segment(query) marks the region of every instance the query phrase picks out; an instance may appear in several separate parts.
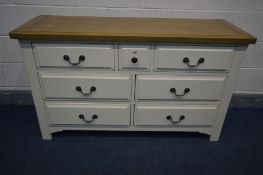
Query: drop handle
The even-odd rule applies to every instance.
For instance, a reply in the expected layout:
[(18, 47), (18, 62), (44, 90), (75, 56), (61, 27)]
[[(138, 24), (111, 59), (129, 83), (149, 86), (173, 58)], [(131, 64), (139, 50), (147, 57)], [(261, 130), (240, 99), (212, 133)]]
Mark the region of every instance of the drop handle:
[(137, 63), (138, 62), (138, 58), (137, 57), (133, 57), (131, 60), (132, 63)]
[(86, 96), (92, 95), (91, 94), (96, 91), (96, 87), (92, 86), (90, 89), (90, 92), (86, 93), (85, 94), (80, 86), (77, 86), (76, 88), (76, 92), (77, 91), (83, 95)]
[(96, 114), (92, 115), (91, 119), (89, 120), (87, 120), (83, 114), (81, 114), (79, 115), (79, 119), (80, 119), (86, 122), (86, 123), (90, 123), (97, 119), (98, 117)]
[(68, 55), (64, 55), (63, 58), (63, 59), (69, 63), (69, 64), (74, 65), (78, 65), (83, 61), (85, 60), (85, 56), (84, 55), (80, 55), (79, 58), (78, 62), (76, 63), (71, 62), (70, 57)]
[(186, 88), (184, 89), (184, 93), (182, 94), (177, 94), (177, 93), (175, 88), (171, 88), (170, 91), (172, 93), (176, 96), (183, 96), (190, 92), (190, 88)]
[(169, 119), (172, 124), (177, 124), (181, 122), (181, 121), (185, 119), (185, 116), (184, 115), (178, 116), (180, 117), (176, 120), (175, 121), (171, 115), (168, 115), (166, 118), (168, 121)]
[(188, 57), (185, 57), (183, 60), (184, 63), (188, 65), (188, 67), (196, 67), (203, 63), (204, 63), (205, 59), (203, 57), (199, 58), (197, 64), (193, 65), (190, 64), (190, 61)]

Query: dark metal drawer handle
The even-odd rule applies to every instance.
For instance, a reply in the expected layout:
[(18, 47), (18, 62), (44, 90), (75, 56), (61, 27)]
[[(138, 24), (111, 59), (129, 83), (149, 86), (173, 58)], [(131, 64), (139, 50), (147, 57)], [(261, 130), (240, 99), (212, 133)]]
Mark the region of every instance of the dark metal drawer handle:
[(131, 60), (132, 63), (137, 63), (138, 62), (138, 58), (137, 57), (133, 57)]
[(93, 86), (90, 88), (90, 92), (86, 93), (83, 92), (81, 87), (79, 86), (77, 86), (76, 89), (76, 91), (80, 92), (82, 95), (86, 96), (90, 95), (94, 92), (96, 91), (96, 87)]
[(183, 62), (187, 64), (189, 68), (190, 67), (196, 67), (200, 65), (198, 64), (204, 63), (205, 59), (203, 58), (199, 58), (199, 59), (196, 65), (190, 65), (190, 63), (189, 58), (185, 57), (183, 60)]
[(85, 56), (84, 55), (80, 55), (79, 57), (79, 61), (76, 63), (72, 63), (69, 56), (68, 55), (64, 55), (63, 58), (63, 59), (69, 63), (69, 64), (74, 65), (78, 65), (83, 61), (85, 60)]
[(185, 116), (183, 115), (180, 116), (178, 120), (175, 121), (175, 119), (174, 121), (171, 115), (168, 115), (166, 118), (168, 121), (169, 119), (172, 124), (177, 124), (181, 122), (181, 121), (185, 119)]
[(81, 115), (80, 113), (79, 118), (80, 119), (88, 123), (90, 123), (94, 121), (94, 120), (98, 118), (98, 116), (96, 114), (92, 115), (91, 119), (89, 120), (85, 119), (85, 117), (82, 113)]
[(186, 88), (184, 89), (184, 93), (182, 94), (178, 94), (176, 93), (176, 89), (175, 88), (171, 88), (170, 91), (172, 93), (176, 96), (183, 96), (190, 92), (190, 88)]

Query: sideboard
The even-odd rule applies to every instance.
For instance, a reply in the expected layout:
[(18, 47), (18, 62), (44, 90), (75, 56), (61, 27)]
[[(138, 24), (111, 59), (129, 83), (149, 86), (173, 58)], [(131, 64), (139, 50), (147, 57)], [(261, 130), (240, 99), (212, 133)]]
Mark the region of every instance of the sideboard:
[(223, 19), (190, 19), (144, 18), (95, 17), (73, 16), (48, 16), (42, 15), (35, 18), (14, 30), (10, 32), (10, 37), (19, 40), (23, 54), (41, 131), (43, 139), (50, 140), (53, 133), (66, 130), (132, 131), (166, 131), (197, 132), (209, 135), (210, 141), (218, 141), (238, 74), (240, 66), (245, 55), (247, 46), (256, 42), (256, 38)]

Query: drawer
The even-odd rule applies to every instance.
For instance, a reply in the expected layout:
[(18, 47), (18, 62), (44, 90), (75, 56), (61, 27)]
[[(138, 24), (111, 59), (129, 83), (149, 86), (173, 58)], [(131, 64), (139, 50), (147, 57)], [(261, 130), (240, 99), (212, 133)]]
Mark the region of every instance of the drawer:
[(63, 73), (39, 73), (43, 93), (46, 98), (74, 98), (97, 99), (110, 99), (129, 100), (131, 95), (131, 76), (127, 75), (99, 74), (93, 74), (67, 73), (69, 74)]
[(221, 95), (224, 85), (226, 77), (220, 76), (186, 76), (152, 75), (138, 75), (136, 78), (136, 99), (142, 99), (149, 100), (153, 99), (160, 100), (216, 100), (220, 99)]
[(47, 102), (46, 105), (50, 123), (53, 124), (77, 125), (102, 126), (130, 126), (130, 104), (109, 104), (97, 103), (99, 104), (93, 103), (57, 103)]
[(174, 70), (178, 69), (189, 70), (218, 70), (225, 71), (229, 69), (231, 64), (232, 59), (234, 55), (234, 47), (210, 47), (190, 46), (186, 47), (180, 46), (157, 46), (155, 51), (155, 55), (154, 70), (160, 71), (163, 70)]
[(34, 44), (33, 49), (34, 47), (34, 52), (36, 56), (36, 62), (39, 67), (65, 67), (80, 68), (103, 69), (109, 69), (114, 70), (114, 52), (113, 45), (108, 45), (102, 44), (98, 45), (86, 44)]
[(125, 70), (129, 69), (146, 71), (149, 70), (150, 60), (150, 46), (138, 45), (121, 45), (119, 48), (119, 70)]
[(217, 105), (164, 105), (160, 104), (156, 105), (141, 104), (135, 106), (135, 117), (134, 121), (136, 126), (170, 126), (168, 127), (177, 126), (193, 126), (191, 125), (200, 126), (209, 126), (213, 125), (215, 118), (217, 113), (218, 107)]

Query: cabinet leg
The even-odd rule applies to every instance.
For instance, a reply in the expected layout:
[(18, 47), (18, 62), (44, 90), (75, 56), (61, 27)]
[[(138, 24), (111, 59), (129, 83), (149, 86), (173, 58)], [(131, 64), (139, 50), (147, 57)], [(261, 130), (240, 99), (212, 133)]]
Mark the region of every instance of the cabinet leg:
[(211, 136), (210, 134), (209, 141), (217, 142), (219, 140), (219, 136), (221, 135), (218, 134), (212, 134)]
[(52, 140), (52, 134), (48, 132), (41, 132), (42, 135), (42, 139), (45, 140)]

